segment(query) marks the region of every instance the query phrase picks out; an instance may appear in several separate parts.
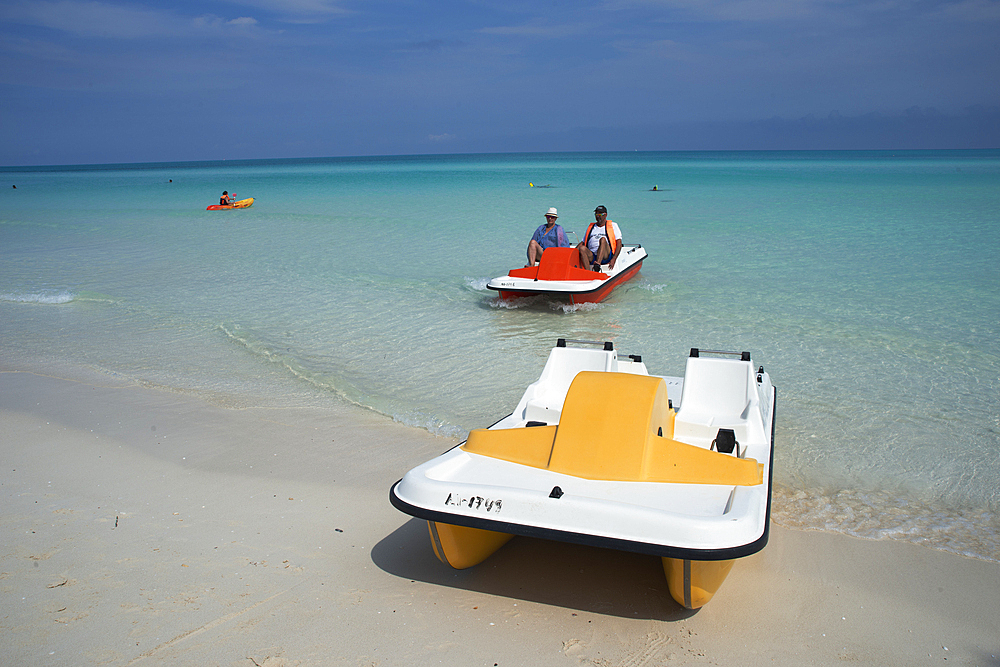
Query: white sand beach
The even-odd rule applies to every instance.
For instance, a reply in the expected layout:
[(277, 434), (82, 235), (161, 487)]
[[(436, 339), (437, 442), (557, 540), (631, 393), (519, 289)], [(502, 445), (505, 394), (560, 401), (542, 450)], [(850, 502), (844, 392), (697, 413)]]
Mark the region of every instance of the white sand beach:
[(898, 542), (861, 540), (837, 534), (772, 527), (770, 542), (761, 553), (738, 562), (716, 598), (698, 612), (685, 611), (670, 599), (658, 558), (523, 538), (515, 539), (477, 568), (457, 572), (434, 559), (424, 523), (399, 513), (388, 503), (388, 488), (409, 468), (455, 443), (349, 405), (333, 409), (226, 409), (192, 396), (100, 378), (69, 379), (7, 364), (0, 371), (0, 539), (0, 656), (6, 665), (213, 665), (228, 666), (345, 665), (578, 665), (627, 666), (670, 664), (759, 665), (1000, 665), (1000, 565)]

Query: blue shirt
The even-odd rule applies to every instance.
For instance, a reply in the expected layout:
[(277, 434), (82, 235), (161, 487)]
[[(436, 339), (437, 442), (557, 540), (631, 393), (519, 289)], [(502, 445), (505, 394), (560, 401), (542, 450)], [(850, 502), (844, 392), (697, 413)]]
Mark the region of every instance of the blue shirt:
[(569, 247), (569, 242), (563, 229), (559, 224), (554, 224), (550, 230), (546, 233), (547, 223), (540, 225), (531, 238), (535, 241), (544, 249), (551, 247)]

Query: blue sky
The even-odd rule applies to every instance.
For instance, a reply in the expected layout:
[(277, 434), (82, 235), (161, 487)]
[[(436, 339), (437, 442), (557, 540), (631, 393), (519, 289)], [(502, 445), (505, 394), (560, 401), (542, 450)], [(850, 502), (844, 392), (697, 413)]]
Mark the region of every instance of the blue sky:
[(840, 148), (1000, 148), (1000, 0), (695, 0), (519, 1), (241, 0), (157, 3), (94, 0), (4, 0), (0, 5), (0, 164), (9, 165), (506, 151)]

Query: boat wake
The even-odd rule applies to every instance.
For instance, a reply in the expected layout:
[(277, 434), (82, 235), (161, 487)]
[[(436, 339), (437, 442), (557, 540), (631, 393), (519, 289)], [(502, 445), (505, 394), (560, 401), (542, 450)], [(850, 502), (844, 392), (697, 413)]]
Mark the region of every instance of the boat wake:
[(464, 279), (468, 287), (477, 292), (484, 292), (488, 290), (487, 285), (491, 278), (475, 278), (467, 276)]
[(587, 312), (601, 310), (606, 307), (605, 303), (597, 303), (591, 302), (575, 304), (552, 300), (544, 295), (504, 299), (499, 296), (489, 300), (489, 304), (492, 308), (509, 310), (530, 309), (560, 311), (564, 313)]
[(595, 311), (604, 309), (606, 307), (604, 303), (590, 303), (571, 304), (560, 302), (555, 302), (551, 301), (547, 303), (552, 310), (560, 310), (564, 313), (587, 312)]

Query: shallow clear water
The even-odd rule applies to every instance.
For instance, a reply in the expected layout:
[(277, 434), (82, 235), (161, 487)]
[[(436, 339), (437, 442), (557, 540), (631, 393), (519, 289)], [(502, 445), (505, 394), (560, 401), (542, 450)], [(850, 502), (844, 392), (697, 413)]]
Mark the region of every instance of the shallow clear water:
[[(681, 375), (689, 347), (749, 350), (778, 386), (774, 518), (784, 524), (906, 540), (1000, 561), (1000, 155), (998, 151), (920, 152), (654, 153), (445, 156), (163, 164), (39, 169), (0, 168), (0, 353), (11, 359), (89, 367), (208, 397), (221, 404), (319, 405), (344, 398), (415, 426), (457, 437), (506, 414), (538, 373), (556, 337), (611, 340), (625, 353), (640, 353), (653, 373)], [(640, 243), (650, 252), (639, 277), (602, 304), (574, 308), (540, 299), (503, 305), (485, 287), (486, 280), (524, 263), (525, 244), (548, 206), (557, 206), (565, 229), (582, 234), (596, 205), (605, 203), (628, 243)], [(257, 199), (251, 210), (206, 212), (223, 189)]]

